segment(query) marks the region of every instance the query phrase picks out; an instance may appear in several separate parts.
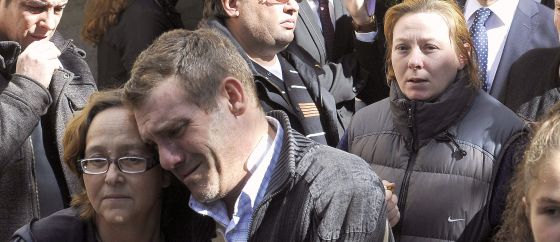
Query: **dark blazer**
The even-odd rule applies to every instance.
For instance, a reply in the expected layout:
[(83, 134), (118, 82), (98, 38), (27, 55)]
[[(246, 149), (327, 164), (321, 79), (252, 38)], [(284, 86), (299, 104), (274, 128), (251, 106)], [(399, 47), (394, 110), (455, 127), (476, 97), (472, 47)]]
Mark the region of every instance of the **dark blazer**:
[(553, 11), (545, 6), (538, 3), (532, 0), (520, 0), (511, 25), (505, 44), (498, 69), (495, 76), (490, 94), (494, 97), (503, 102), (504, 98), (503, 91), (506, 85), (507, 76), (514, 61), (518, 59), (523, 54), (529, 50), (536, 48), (542, 48), (557, 47), (559, 43), (557, 31), (553, 23)]
[[(512, 64), (516, 60), (523, 54), (529, 50), (536, 48), (544, 48), (555, 47), (559, 45), (558, 35), (555, 27), (553, 23), (553, 11), (545, 6), (532, 0), (519, 0), (519, 1), (504, 47), (498, 68), (490, 92), (491, 95), (502, 102), (504, 101), (504, 95), (503, 91), (505, 87), (508, 74)], [(466, 0), (457, 0), (458, 5), (464, 8)]]
[[(378, 32), (374, 43), (365, 43), (356, 40), (351, 16), (350, 16), (340, 0), (333, 0), (335, 20), (335, 48), (333, 57), (327, 60), (324, 38), (322, 34), (320, 24), (318, 21), (306, 0), (302, 0), (299, 4), (300, 10), (298, 14), (297, 26), (295, 30), (295, 38), (293, 44), (298, 45), (312, 56), (318, 66), (331, 65), (340, 65), (346, 74), (353, 72), (352, 68), (356, 67), (357, 61), (370, 63), (369, 64), (359, 63), (363, 66), (371, 66), (368, 70), (370, 77), (367, 81), (359, 82), (354, 83), (355, 91), (360, 99), (369, 104), (387, 97), (389, 93), (389, 88), (386, 82), (384, 66), (385, 41), (383, 37), (380, 21), (383, 17), (384, 10), (387, 8), (382, 1), (378, 1), (376, 15), (378, 22)], [(379, 11), (381, 15), (377, 16)]]

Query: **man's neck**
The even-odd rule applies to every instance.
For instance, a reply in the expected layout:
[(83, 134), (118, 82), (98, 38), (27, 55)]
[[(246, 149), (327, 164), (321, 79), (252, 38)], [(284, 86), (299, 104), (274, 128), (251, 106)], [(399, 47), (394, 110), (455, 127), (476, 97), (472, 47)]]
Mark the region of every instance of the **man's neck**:
[(278, 63), (278, 60), (277, 55), (275, 55), (271, 57), (266, 56), (268, 57), (263, 58), (256, 56), (255, 57), (248, 54), (249, 58), (255, 62), (256, 63), (266, 68), (267, 67), (273, 66)]
[(233, 37), (245, 52), (251, 60), (262, 66), (270, 66), (276, 63), (277, 60), (276, 55), (281, 52), (283, 48), (268, 44), (261, 41), (257, 40), (252, 36), (246, 33), (242, 28), (237, 25), (240, 23), (226, 20), (225, 25), (230, 32)]
[(222, 199), (225, 204), (229, 218), (231, 218), (233, 213), (235, 204), (244, 187), (251, 176), (251, 172), (246, 169), (246, 163), (263, 136), (275, 137), (276, 131), (273, 125), (269, 124), (264, 115), (254, 113), (255, 117), (259, 122), (246, 122), (242, 125), (248, 126), (241, 129), (246, 130), (253, 130), (254, 132), (250, 133), (246, 133), (245, 137), (251, 137), (251, 142), (247, 144), (250, 148), (246, 153), (243, 164), (244, 169), (242, 170), (246, 171), (245, 175), (241, 178), (235, 187)]

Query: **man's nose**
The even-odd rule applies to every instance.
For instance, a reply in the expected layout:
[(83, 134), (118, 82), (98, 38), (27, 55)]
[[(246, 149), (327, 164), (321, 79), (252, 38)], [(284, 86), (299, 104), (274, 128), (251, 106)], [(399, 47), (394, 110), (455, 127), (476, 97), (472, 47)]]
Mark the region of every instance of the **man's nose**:
[(57, 18), (54, 12), (54, 10), (50, 9), (41, 13), (41, 17), (39, 23), (40, 26), (49, 30), (53, 30), (56, 29), (57, 25)]
[(172, 170), (179, 166), (183, 161), (183, 158), (178, 148), (171, 144), (169, 145), (158, 145), (158, 150), (161, 167), (166, 170)]

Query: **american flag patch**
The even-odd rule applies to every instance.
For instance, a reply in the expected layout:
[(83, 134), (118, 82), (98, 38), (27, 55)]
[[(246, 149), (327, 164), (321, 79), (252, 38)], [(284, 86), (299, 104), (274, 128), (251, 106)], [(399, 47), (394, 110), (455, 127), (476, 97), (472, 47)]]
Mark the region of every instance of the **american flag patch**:
[(299, 103), (299, 106), (305, 118), (313, 117), (315, 116), (319, 116), (319, 112), (315, 104), (313, 103)]

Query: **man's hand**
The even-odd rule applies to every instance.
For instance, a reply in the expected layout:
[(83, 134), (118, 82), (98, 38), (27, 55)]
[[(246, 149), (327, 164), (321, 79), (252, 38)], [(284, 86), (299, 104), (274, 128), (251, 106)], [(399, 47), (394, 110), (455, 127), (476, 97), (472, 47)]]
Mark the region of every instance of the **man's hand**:
[(395, 184), (389, 182), (385, 180), (382, 180), (382, 182), (386, 189), (385, 188), (386, 195), (385, 199), (387, 206), (387, 217), (391, 226), (392, 227), (396, 225), (399, 222), (400, 218), (400, 212), (397, 206), (398, 202), (398, 200), (397, 196), (393, 193), (392, 189), (394, 188)]
[(351, 16), (352, 16), (354, 23), (360, 26), (362, 26), (366, 25), (370, 23), (370, 16), (368, 15), (367, 8), (367, 2), (370, 0), (343, 0), (343, 3), (345, 7), (348, 11)]
[(36, 41), (32, 43), (19, 55), (15, 73), (26, 76), (42, 84), (45, 88), (49, 87), (54, 71), (61, 66), (61, 64), (57, 57), (61, 54), (57, 47), (51, 42), (47, 40), (42, 40), (40, 41)]

